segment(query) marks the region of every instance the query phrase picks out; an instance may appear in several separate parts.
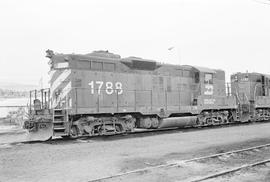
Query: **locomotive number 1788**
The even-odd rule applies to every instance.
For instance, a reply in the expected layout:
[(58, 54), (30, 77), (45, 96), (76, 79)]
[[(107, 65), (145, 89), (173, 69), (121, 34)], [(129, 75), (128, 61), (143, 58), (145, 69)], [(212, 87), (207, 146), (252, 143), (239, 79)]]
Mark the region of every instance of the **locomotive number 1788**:
[(116, 83), (110, 82), (96, 81), (92, 81), (88, 84), (90, 87), (91, 94), (94, 94), (96, 91), (100, 96), (101, 91), (103, 91), (104, 90), (106, 94), (110, 95), (114, 93), (114, 92), (119, 94), (118, 95), (122, 94), (123, 93), (122, 84), (121, 82), (114, 82)]

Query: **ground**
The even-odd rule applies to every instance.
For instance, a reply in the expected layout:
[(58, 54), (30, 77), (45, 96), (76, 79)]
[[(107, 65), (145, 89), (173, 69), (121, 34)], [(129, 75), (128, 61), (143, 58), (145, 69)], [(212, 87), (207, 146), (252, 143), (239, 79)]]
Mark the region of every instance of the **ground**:
[[(45, 143), (39, 143), (8, 145), (6, 144), (0, 145), (0, 181), (87, 181), (127, 171), (164, 163), (176, 160), (187, 159), (197, 156), (201, 156), (243, 147), (254, 146), (259, 144), (270, 143), (270, 123), (256, 124), (200, 130), (179, 131), (175, 131), (171, 133), (166, 132), (158, 135), (152, 134), (142, 137), (129, 137), (123, 136), (88, 139), (82, 139), (70, 141), (61, 141)], [(160, 181), (165, 181), (167, 180), (161, 177)], [(139, 178), (134, 181), (140, 181)]]

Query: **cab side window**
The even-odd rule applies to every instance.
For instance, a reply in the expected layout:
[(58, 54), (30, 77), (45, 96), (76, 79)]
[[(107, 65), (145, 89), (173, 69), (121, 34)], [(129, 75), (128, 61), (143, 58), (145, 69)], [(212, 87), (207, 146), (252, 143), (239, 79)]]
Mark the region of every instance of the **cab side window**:
[(199, 72), (195, 72), (195, 77), (194, 75), (195, 79), (195, 83), (199, 83), (200, 82), (200, 78), (199, 74), (200, 76)]
[(213, 84), (213, 74), (209, 73), (205, 73), (205, 77), (204, 82), (206, 84)]

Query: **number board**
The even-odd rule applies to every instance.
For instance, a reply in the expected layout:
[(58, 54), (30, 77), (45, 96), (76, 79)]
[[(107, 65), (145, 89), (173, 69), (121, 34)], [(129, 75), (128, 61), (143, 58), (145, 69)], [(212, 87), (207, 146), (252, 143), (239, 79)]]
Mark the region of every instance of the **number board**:
[(106, 94), (110, 95), (114, 93), (117, 93), (119, 95), (123, 94), (122, 83), (120, 82), (114, 82), (116, 83), (110, 82), (96, 81), (92, 81), (87, 84), (90, 86), (91, 94), (96, 94), (96, 93), (100, 95), (101, 93), (101, 91), (105, 91)]

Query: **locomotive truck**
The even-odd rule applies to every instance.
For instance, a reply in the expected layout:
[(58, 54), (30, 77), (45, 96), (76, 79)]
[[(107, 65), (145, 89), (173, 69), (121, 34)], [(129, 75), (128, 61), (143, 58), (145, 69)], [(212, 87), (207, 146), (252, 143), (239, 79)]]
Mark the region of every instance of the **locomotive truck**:
[(24, 124), (32, 140), (47, 140), (54, 136), (67, 137), (106, 135), (133, 132), (140, 128), (145, 129), (156, 129), (176, 127), (196, 127), (208, 125), (219, 125), (229, 123), (268, 120), (270, 116), (269, 80), (270, 76), (257, 73), (238, 73), (231, 76), (231, 84), (225, 84), (225, 71), (196, 66), (163, 64), (156, 61), (137, 57), (122, 58), (118, 55), (105, 51), (95, 51), (89, 54), (59, 54), (47, 49), (46, 53), (50, 67), (50, 88), (31, 91), (30, 96), (29, 118)]

